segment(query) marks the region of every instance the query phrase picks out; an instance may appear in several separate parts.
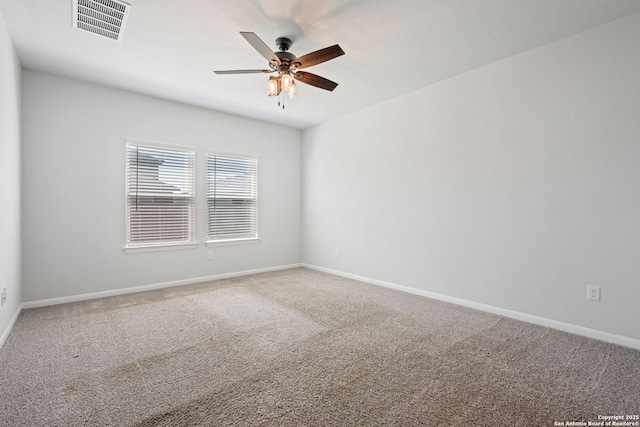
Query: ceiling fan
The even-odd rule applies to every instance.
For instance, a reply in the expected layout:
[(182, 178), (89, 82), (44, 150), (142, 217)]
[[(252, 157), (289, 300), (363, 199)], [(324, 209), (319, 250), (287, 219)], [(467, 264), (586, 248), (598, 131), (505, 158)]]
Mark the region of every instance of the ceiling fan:
[(268, 96), (277, 96), (284, 92), (292, 99), (295, 95), (297, 90), (294, 80), (332, 92), (338, 84), (321, 76), (301, 70), (335, 58), (345, 53), (338, 44), (297, 57), (288, 51), (292, 44), (292, 40), (285, 37), (278, 37), (275, 42), (280, 52), (273, 52), (254, 32), (239, 32), (268, 62), (269, 69), (229, 70), (213, 71), (218, 74), (278, 73), (277, 77), (272, 75), (267, 82)]

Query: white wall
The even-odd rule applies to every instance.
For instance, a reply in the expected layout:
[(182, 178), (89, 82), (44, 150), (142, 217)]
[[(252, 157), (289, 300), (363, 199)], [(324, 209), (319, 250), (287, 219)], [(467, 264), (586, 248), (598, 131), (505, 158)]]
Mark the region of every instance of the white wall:
[[(23, 274), (24, 300), (29, 301), (119, 289), (299, 263), (301, 258), (301, 132), (297, 130), (131, 93), (29, 70), (23, 72), (23, 181), (24, 263)], [(127, 137), (178, 144), (196, 146), (197, 237), (200, 244), (197, 249), (147, 253), (126, 254), (123, 250), (125, 235), (125, 141)], [(260, 243), (254, 244), (209, 248), (205, 246), (206, 226), (205, 152), (207, 148), (259, 156), (259, 225)], [(214, 261), (207, 261), (208, 250), (214, 251)]]
[(2, 14), (0, 14), (0, 202), (1, 210), (0, 219), (0, 289), (7, 288), (7, 301), (0, 309), (0, 337), (4, 336), (21, 303), (21, 216), (20, 172), (21, 168), (20, 155), (20, 65), (7, 31)]
[[(304, 263), (633, 338), (640, 339), (640, 81), (640, 15), (636, 15), (519, 55), (310, 129), (303, 132), (303, 259)], [(586, 301), (586, 285), (602, 286), (602, 302)]]

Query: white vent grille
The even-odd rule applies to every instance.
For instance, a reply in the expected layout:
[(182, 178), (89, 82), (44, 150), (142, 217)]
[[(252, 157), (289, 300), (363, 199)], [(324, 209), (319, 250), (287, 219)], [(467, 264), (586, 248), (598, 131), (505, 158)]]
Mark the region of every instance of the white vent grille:
[(130, 5), (121, 1), (111, 0), (73, 0), (73, 27), (78, 28), (117, 41), (122, 41), (124, 27), (129, 13)]

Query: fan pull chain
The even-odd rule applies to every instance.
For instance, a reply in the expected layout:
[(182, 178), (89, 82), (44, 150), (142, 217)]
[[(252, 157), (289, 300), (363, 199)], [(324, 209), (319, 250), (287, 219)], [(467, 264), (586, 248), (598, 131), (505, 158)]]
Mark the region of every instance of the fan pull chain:
[(282, 90), (278, 96), (278, 107), (282, 106), (282, 109), (285, 109), (285, 107), (283, 91)]

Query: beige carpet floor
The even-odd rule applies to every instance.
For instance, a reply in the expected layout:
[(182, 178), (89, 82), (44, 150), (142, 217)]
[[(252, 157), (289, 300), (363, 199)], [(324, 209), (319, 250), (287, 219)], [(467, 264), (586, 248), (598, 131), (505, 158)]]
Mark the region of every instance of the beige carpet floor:
[(599, 416), (632, 415), (640, 413), (640, 351), (622, 347), (470, 309), (301, 268), (109, 298), (24, 310), (0, 353), (0, 426), (351, 426), (552, 426), (569, 421), (596, 422)]

